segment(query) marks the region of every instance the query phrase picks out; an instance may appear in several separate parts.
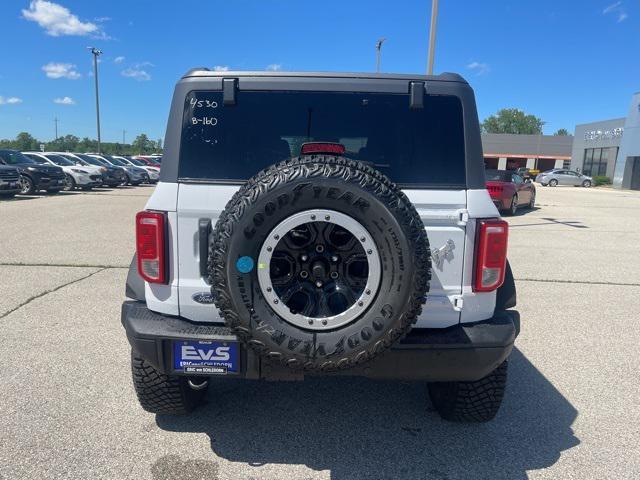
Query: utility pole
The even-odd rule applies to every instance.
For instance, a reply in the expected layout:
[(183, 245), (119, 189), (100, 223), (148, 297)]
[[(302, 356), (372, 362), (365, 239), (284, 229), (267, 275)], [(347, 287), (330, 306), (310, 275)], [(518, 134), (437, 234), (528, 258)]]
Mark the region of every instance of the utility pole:
[(125, 138), (126, 131), (127, 130), (123, 129), (122, 134), (123, 145), (127, 144), (126, 143)]
[(382, 37), (376, 42), (376, 73), (380, 73), (381, 55), (381, 48), (383, 43), (385, 42), (386, 38)]
[(428, 60), (427, 69), (427, 74), (432, 76), (433, 72), (433, 67), (435, 52), (436, 33), (438, 10), (438, 0), (432, 0), (432, 8), (430, 25), (429, 40)]
[(58, 138), (58, 120), (57, 115), (55, 118), (54, 116), (55, 132), (55, 140), (59, 139)]
[(99, 94), (98, 71), (98, 56), (102, 54), (102, 51), (94, 47), (87, 47), (90, 51), (93, 56), (94, 75), (95, 85), (96, 112), (97, 133), (98, 149), (98, 153), (101, 153), (101, 141), (100, 124), (99, 101)]

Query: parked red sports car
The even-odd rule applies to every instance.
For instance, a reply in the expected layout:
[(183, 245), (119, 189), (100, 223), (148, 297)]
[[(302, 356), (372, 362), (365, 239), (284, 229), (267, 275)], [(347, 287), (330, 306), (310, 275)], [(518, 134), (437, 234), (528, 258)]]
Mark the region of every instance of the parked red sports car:
[(493, 201), (497, 208), (502, 212), (514, 215), (519, 207), (524, 206), (532, 209), (535, 204), (535, 198), (536, 192), (534, 184), (529, 181), (525, 182), (521, 176), (511, 171), (491, 170), (486, 170), (486, 186)]

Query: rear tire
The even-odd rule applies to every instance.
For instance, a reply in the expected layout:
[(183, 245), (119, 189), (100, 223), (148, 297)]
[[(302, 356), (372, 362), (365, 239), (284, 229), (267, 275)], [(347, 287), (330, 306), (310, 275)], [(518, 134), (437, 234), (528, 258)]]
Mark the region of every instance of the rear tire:
[(558, 185), (558, 181), (555, 179), (551, 179), (548, 184), (551, 187), (556, 187)]
[(506, 360), (487, 376), (477, 381), (469, 382), (446, 382), (428, 383), (429, 396), (434, 407), (443, 419), (456, 422), (486, 422), (492, 420), (496, 415), (501, 405), (506, 386), (508, 361)]
[(591, 185), (591, 181), (587, 180), (586, 180), (582, 183), (582, 187), (589, 188), (590, 188), (592, 184)]
[(162, 374), (132, 350), (131, 355), (131, 362), (133, 383), (139, 402), (143, 409), (151, 413), (160, 414), (182, 415), (190, 412), (203, 403), (207, 389), (195, 390), (189, 386), (187, 377)]
[(516, 214), (517, 213), (518, 205), (518, 199), (517, 195), (514, 195), (511, 200), (510, 206), (508, 211), (507, 212), (508, 215), (512, 216)]

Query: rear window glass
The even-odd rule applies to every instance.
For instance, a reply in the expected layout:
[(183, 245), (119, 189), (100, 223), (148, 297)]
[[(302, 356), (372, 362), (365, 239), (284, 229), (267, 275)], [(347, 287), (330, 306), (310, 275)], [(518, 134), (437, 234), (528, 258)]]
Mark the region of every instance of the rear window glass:
[(512, 173), (505, 171), (485, 170), (486, 181), (493, 181), (512, 182)]
[(184, 180), (244, 181), (271, 164), (299, 154), (303, 142), (338, 142), (345, 146), (347, 157), (367, 162), (377, 168), (398, 184), (409, 186), (465, 186), (464, 136), (462, 107), (459, 98), (452, 96), (425, 96), (423, 109), (409, 109), (409, 94), (314, 92), (287, 91), (277, 92), (238, 91), (236, 105), (223, 105), (222, 92), (200, 91), (187, 94), (184, 108), (179, 169), (179, 177)]

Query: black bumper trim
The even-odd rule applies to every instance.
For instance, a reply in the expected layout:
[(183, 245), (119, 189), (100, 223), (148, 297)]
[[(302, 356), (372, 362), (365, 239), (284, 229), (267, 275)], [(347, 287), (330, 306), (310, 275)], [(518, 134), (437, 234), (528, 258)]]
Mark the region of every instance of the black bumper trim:
[[(520, 319), (518, 311), (507, 310), (496, 313), (493, 318), (470, 324), (459, 324), (445, 329), (413, 329), (404, 339), (382, 355), (362, 366), (334, 374), (398, 380), (440, 381), (473, 381), (484, 377), (504, 361), (511, 352), (515, 339), (519, 332)], [(171, 340), (205, 340), (236, 341), (237, 337), (225, 326), (201, 324), (177, 317), (163, 315), (148, 310), (144, 301), (125, 301), (122, 306), (122, 322), (130, 344), (139, 354), (160, 371), (180, 374), (171, 370)], [(286, 379), (299, 379), (302, 375), (283, 370), (271, 364), (266, 364), (251, 351), (241, 347), (241, 376), (247, 378)]]

